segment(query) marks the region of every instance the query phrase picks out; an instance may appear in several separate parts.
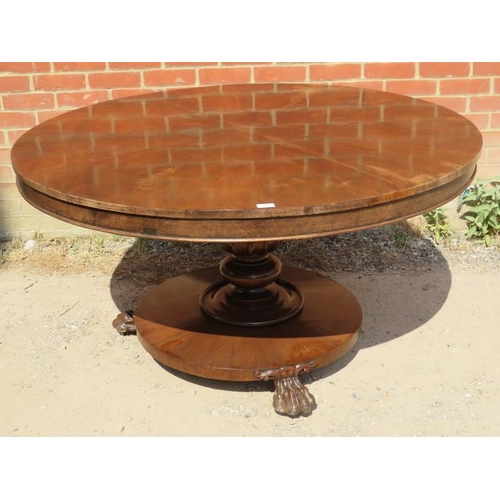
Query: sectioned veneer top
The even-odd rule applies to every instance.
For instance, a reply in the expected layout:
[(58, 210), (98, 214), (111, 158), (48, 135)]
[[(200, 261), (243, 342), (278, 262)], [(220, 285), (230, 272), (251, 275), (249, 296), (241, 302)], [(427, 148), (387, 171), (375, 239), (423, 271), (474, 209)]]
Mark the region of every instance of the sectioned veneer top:
[(63, 201), (116, 212), (178, 218), (253, 218), (332, 213), (390, 202), (444, 185), (461, 176), (477, 162), (482, 146), (481, 134), (469, 120), (450, 110), (426, 101), (390, 93), (350, 87), (294, 84), (246, 84), (177, 89), (104, 102), (65, 113), (36, 126), (17, 141), (12, 150), (13, 167), (20, 180), (31, 188)]

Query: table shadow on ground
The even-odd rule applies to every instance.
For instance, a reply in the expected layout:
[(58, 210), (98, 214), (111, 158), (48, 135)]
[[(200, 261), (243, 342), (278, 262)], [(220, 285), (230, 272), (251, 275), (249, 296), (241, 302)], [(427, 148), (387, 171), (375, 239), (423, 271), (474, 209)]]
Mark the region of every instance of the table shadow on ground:
[[(337, 250), (344, 243), (363, 243), (355, 247), (357, 252), (379, 254), (380, 238), (386, 239), (385, 235), (377, 233), (369, 238), (349, 235), (294, 242), (278, 254), (284, 264), (317, 272), (335, 280), (349, 289), (357, 298), (363, 310), (363, 324), (358, 341), (349, 352), (336, 361), (301, 377), (305, 383), (329, 377), (345, 367), (354, 359), (359, 351), (393, 340), (417, 330), (439, 312), (447, 298), (451, 285), (451, 274), (447, 263), (439, 249), (430, 240), (424, 239), (417, 245), (419, 255), (418, 264), (409, 266), (406, 251), (415, 256), (415, 245), (409, 248), (399, 247), (393, 252), (389, 269), (379, 260), (361, 261), (357, 264), (347, 264)], [(129, 249), (113, 273), (110, 285), (111, 295), (117, 307), (116, 313), (136, 308), (139, 302), (152, 288), (170, 278), (196, 269), (217, 265), (226, 254), (219, 245), (166, 242), (149, 242), (149, 248), (144, 252), (144, 242), (138, 242)], [(234, 382), (205, 379), (180, 372), (157, 362), (159, 366), (181, 378), (193, 383), (219, 390), (238, 391), (273, 391), (273, 384), (268, 382)], [(394, 250), (389, 244), (389, 251)]]

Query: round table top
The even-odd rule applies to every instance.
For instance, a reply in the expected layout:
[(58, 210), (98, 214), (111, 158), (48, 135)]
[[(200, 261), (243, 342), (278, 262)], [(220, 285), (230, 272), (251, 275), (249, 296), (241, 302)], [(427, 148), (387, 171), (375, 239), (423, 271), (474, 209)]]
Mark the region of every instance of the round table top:
[[(12, 148), (12, 161), (22, 195), (38, 208), (70, 222), (115, 232), (175, 239), (221, 240), (270, 239), (271, 229), (281, 238), (328, 234), (380, 224), (420, 213), (459, 194), (472, 179), (482, 145), (481, 133), (468, 119), (446, 108), (422, 100), (385, 92), (350, 87), (298, 84), (247, 84), (175, 89), (109, 101), (74, 110), (44, 122), (23, 135)], [(376, 217), (355, 217), (341, 228), (336, 220), (373, 210), (378, 211)], [(304, 228), (304, 219), (314, 216), (323, 222), (312, 230)], [(257, 228), (266, 219), (274, 227), (267, 231)], [(171, 230), (176, 222), (192, 229)], [(217, 231), (213, 227), (226, 220)]]

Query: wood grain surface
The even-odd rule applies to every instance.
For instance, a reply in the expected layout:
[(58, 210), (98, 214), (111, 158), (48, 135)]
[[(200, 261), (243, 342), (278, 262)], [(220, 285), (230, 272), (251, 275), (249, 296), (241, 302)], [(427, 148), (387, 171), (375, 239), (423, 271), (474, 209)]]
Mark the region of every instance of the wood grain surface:
[(235, 326), (218, 322), (206, 317), (200, 310), (198, 298), (207, 287), (220, 278), (218, 267), (214, 267), (178, 276), (165, 282), (150, 291), (137, 307), (135, 319), (138, 337), (145, 349), (158, 361), (172, 368), (201, 377), (224, 380), (245, 381), (255, 381), (259, 379), (257, 372), (313, 361), (316, 367), (324, 366), (344, 355), (356, 342), (362, 319), (361, 307), (355, 297), (340, 284), (316, 273), (284, 267), (282, 277), (296, 284), (304, 292), (305, 300), (303, 311), (291, 319), (275, 325), (252, 327)]
[(446, 108), (422, 100), (380, 91), (337, 86), (286, 84), (245, 84), (177, 89), (105, 102), (82, 108), (48, 120), (24, 134), (12, 148), (12, 160), (21, 193), (32, 205), (54, 216), (79, 225), (117, 233), (169, 239), (205, 241), (233, 241), (289, 239), (324, 235), (374, 226), (425, 212), (460, 194), (473, 177), (482, 145), (481, 133), (469, 120)]

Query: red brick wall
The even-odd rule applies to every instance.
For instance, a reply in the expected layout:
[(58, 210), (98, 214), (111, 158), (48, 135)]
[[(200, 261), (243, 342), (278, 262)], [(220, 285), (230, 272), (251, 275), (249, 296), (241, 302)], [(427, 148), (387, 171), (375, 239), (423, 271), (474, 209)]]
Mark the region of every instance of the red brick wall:
[(73, 226), (65, 225), (35, 211), (20, 198), (14, 184), (14, 176), (10, 163), (10, 149), (16, 139), (31, 127), (51, 117), (74, 108), (114, 98), (160, 90), (168, 86), (187, 86), (223, 83), (276, 82), (330, 82), (389, 91), (418, 97), (446, 106), (468, 117), (484, 134), (484, 150), (479, 167), (479, 175), (485, 179), (500, 174), (500, 63), (493, 62), (411, 63), (207, 63), (200, 62), (189, 63), (47, 62), (0, 63), (0, 237), (19, 235), (27, 236), (36, 231), (54, 232), (75, 231)]

